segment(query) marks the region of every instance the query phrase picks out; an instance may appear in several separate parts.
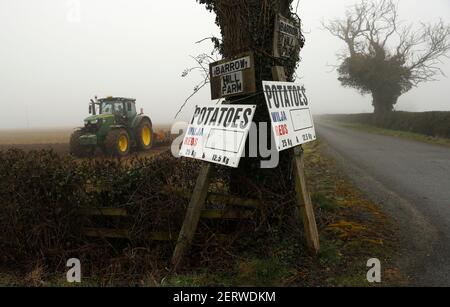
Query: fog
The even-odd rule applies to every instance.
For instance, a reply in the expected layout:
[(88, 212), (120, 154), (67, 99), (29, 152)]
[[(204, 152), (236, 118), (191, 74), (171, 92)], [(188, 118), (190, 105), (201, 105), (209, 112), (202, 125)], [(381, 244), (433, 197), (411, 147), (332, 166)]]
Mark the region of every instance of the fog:
[[(88, 101), (95, 96), (122, 96), (136, 98), (140, 107), (157, 123), (171, 122), (179, 107), (191, 93), (200, 76), (181, 77), (182, 71), (195, 64), (189, 56), (212, 51), (211, 43), (196, 44), (195, 42), (212, 35), (220, 35), (214, 23), (214, 15), (193, 0), (174, 0), (170, 1), (140, 0), (127, 1), (123, 0), (0, 0), (0, 129), (51, 127), (73, 127), (82, 124), (82, 120), (88, 115)], [(320, 21), (343, 16), (347, 6), (356, 1), (350, 0), (301, 0), (299, 14), (303, 20), (307, 43), (302, 53), (302, 61), (298, 70), (299, 82), (304, 83), (315, 114), (338, 113), (372, 112), (371, 97), (359, 95), (355, 90), (342, 88), (332, 67), (336, 63), (336, 53), (344, 47), (343, 43), (321, 29)], [(423, 84), (401, 97), (395, 109), (410, 111), (450, 110), (450, 79), (441, 76), (440, 81)], [(436, 22), (441, 18), (450, 24), (450, 0), (399, 0), (401, 19), (408, 22)], [(209, 88), (205, 88), (192, 99), (178, 119), (188, 120), (194, 105), (211, 103)], [(450, 61), (446, 60), (441, 67), (450, 75)]]

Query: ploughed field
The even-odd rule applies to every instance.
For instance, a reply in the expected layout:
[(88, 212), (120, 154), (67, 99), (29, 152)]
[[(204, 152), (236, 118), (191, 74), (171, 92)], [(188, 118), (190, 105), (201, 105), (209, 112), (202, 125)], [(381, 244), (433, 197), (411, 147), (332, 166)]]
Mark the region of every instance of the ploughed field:
[[(13, 148), (26, 151), (39, 150), (46, 150), (50, 149), (57, 153), (62, 155), (71, 153), (69, 143), (70, 137), (74, 130), (74, 128), (40, 128), (38, 129), (24, 129), (4, 130), (0, 130), (0, 151), (5, 151)], [(146, 156), (157, 154), (169, 149), (170, 144), (155, 144), (151, 150), (143, 154)], [(164, 131), (169, 131), (170, 127), (166, 125), (155, 126), (155, 132)], [(97, 150), (96, 155), (101, 155), (101, 151)]]

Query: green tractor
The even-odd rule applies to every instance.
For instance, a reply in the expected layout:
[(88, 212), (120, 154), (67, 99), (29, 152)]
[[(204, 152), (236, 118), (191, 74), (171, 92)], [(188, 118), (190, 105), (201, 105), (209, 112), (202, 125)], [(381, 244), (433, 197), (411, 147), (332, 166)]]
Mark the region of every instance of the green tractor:
[(144, 115), (142, 110), (139, 115), (136, 110), (136, 100), (132, 99), (112, 97), (107, 98), (92, 100), (88, 111), (92, 115), (84, 120), (84, 127), (77, 130), (71, 135), (70, 146), (71, 154), (77, 157), (90, 157), (99, 147), (107, 155), (121, 157), (127, 156), (132, 148), (142, 151), (146, 151), (151, 149), (153, 144), (153, 130), (152, 123), (149, 117)]

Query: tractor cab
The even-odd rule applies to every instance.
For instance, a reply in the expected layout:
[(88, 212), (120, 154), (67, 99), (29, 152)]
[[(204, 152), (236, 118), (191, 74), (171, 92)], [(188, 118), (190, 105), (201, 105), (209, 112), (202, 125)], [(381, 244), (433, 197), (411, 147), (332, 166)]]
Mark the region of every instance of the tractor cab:
[(136, 101), (135, 99), (108, 97), (109, 98), (99, 99), (95, 101), (91, 99), (91, 103), (89, 107), (89, 113), (92, 115), (85, 119), (85, 124), (86, 128), (91, 128), (91, 130), (95, 128), (99, 129), (101, 125), (105, 124), (108, 125), (130, 125), (137, 116), (136, 105)]
[(100, 99), (96, 101), (91, 100), (91, 104), (89, 108), (89, 113), (95, 116), (98, 114), (101, 115), (122, 115), (128, 117), (133, 117), (137, 115), (136, 108), (136, 99), (121, 98), (109, 97), (108, 98)]

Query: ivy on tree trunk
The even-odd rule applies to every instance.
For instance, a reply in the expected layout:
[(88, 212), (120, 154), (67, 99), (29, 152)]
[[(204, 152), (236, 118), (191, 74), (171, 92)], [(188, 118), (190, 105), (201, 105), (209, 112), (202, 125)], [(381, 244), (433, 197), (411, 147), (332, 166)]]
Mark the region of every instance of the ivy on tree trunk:
[[(298, 23), (298, 18), (292, 10), (292, 0), (197, 0), (200, 4), (205, 4), (207, 9), (216, 14), (216, 23), (220, 28), (222, 36), (221, 40), (215, 40), (216, 46), (224, 58), (232, 57), (244, 52), (253, 52), (255, 59), (257, 93), (261, 93), (244, 100), (240, 97), (227, 99), (230, 104), (237, 100), (239, 104), (252, 104), (257, 105), (257, 110), (253, 121), (259, 126), (260, 123), (267, 123), (267, 137), (266, 144), (271, 144), (271, 128), (269, 114), (262, 90), (262, 81), (268, 81), (273, 80), (272, 70), (273, 66), (284, 66), (288, 81), (294, 81), (295, 72), (301, 57), (297, 54), (288, 59), (273, 58), (274, 34), (276, 17), (280, 14)], [(240, 180), (236, 180), (237, 177), (248, 177), (250, 173), (253, 184), (262, 187), (274, 180), (274, 174), (282, 174), (285, 181), (276, 183), (285, 184), (291, 184), (292, 180), (290, 172), (291, 166), (291, 156), (289, 152), (283, 152), (280, 157), (280, 162), (276, 172), (272, 169), (260, 169), (261, 156), (257, 159), (245, 158), (241, 161), (240, 169), (232, 174), (231, 185), (233, 192), (243, 194), (250, 188)], [(303, 47), (303, 39), (300, 47)], [(273, 185), (271, 187), (277, 190)]]

